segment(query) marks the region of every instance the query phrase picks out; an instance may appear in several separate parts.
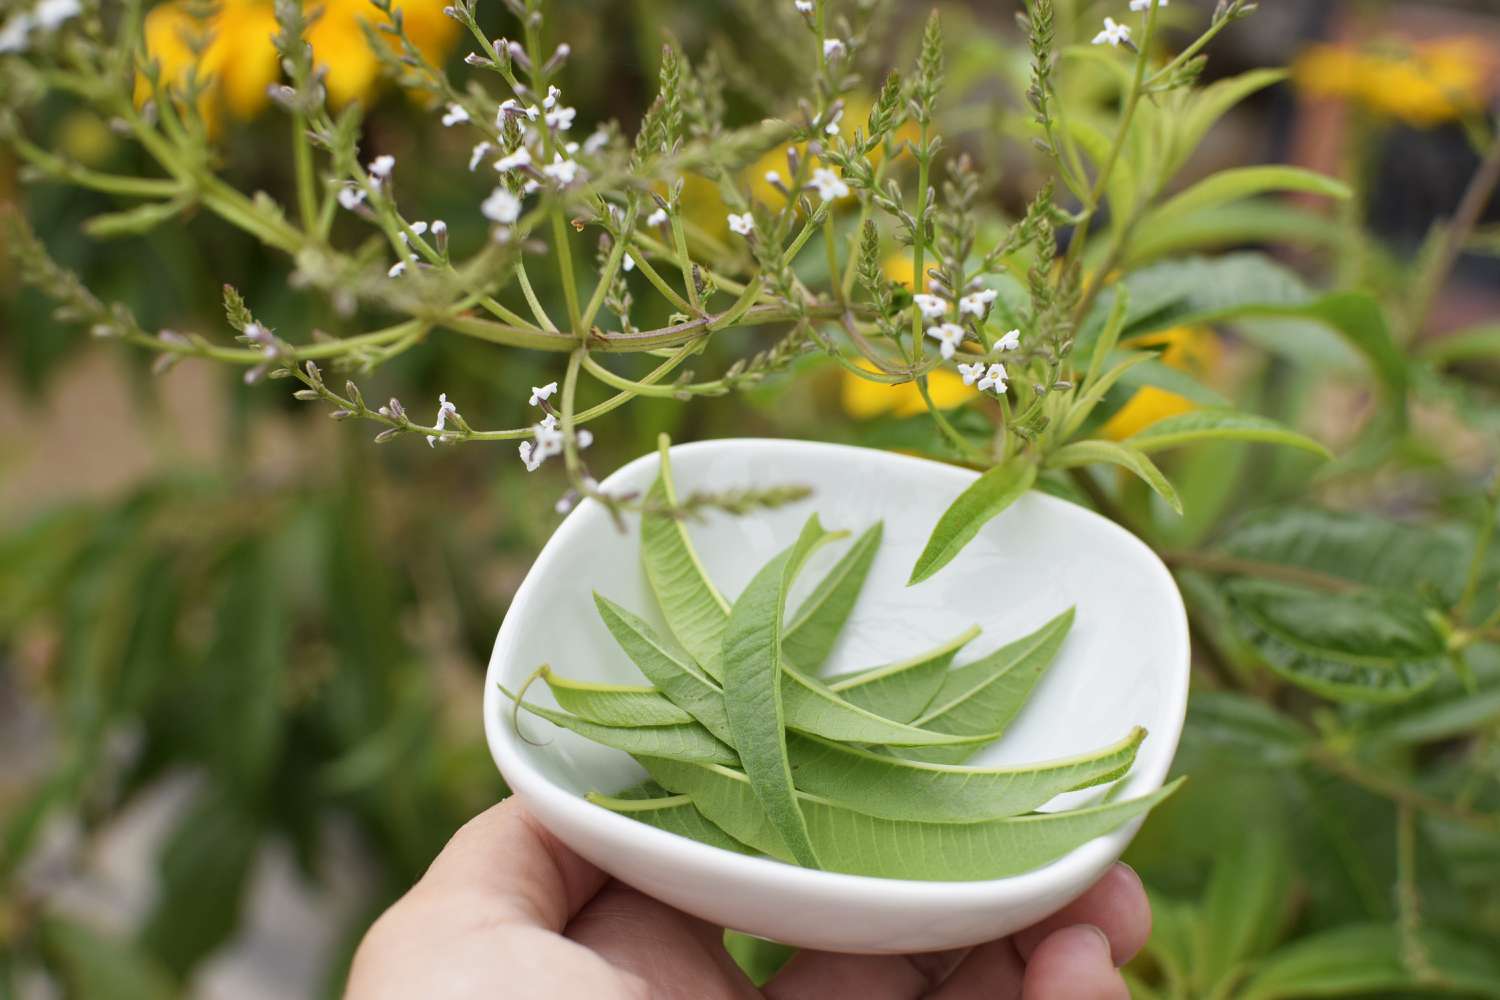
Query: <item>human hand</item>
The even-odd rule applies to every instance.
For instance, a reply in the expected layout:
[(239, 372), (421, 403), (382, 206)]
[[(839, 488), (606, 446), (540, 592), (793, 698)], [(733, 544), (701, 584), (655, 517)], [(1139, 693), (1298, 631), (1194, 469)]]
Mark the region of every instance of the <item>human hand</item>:
[(345, 1000), (470, 1000), (504, 998), (560, 1000), (842, 1000), (971, 1000), (1128, 1000), (1129, 993), (1117, 969), (1144, 945), (1152, 923), (1147, 899), (1138, 877), (1125, 865), (1116, 865), (1082, 897), (1057, 914), (1006, 939), (959, 951), (899, 956), (862, 956), (800, 951), (764, 989), (755, 989), (722, 947), (722, 929), (678, 911), (610, 878), (547, 833), (514, 797), (471, 820), (454, 837), (420, 881), (376, 922), (362, 941), (353, 963)]

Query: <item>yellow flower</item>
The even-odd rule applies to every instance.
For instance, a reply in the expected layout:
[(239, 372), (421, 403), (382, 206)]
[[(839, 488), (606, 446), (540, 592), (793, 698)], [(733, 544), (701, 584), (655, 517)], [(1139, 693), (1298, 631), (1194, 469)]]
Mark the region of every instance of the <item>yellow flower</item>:
[[(846, 413), (858, 420), (867, 420), (883, 416), (905, 417), (925, 412), (926, 406), (916, 385), (910, 382), (894, 385), (867, 380), (845, 370), (842, 371), (841, 402)], [(961, 377), (950, 371), (938, 369), (928, 373), (928, 390), (935, 407), (946, 410), (960, 405), (974, 396), (977, 391), (964, 384)]]
[[(213, 78), (199, 105), (204, 120), (214, 126), (221, 110), (242, 121), (262, 113), (268, 101), (267, 88), (278, 79), (280, 70), (272, 38), (278, 31), (272, 0), (225, 0), (204, 19), (193, 16), (194, 5), (182, 0), (170, 0), (153, 8), (145, 19), (144, 32), (148, 55), (160, 63), (163, 81), (181, 87), (195, 64), (200, 77)], [(377, 23), (386, 17), (366, 0), (329, 0), (305, 4), (313, 20), (306, 33), (317, 65), (325, 69), (329, 103), (336, 108), (355, 100), (368, 101), (376, 92), (381, 66), (361, 27), (361, 20)], [(445, 0), (396, 0), (394, 7), (402, 12), (407, 35), (427, 59), (440, 63), (456, 39), (460, 26), (441, 12)], [(149, 97), (149, 85), (137, 78), (136, 101)]]
[[(1160, 360), (1169, 366), (1195, 374), (1202, 374), (1215, 368), (1221, 353), (1221, 346), (1214, 332), (1204, 327), (1176, 327), (1130, 341), (1132, 347), (1163, 347)], [(1114, 440), (1122, 440), (1160, 421), (1195, 409), (1197, 404), (1178, 394), (1152, 386), (1146, 386), (1138, 390), (1124, 406), (1107, 420), (1101, 431), (1104, 437)]]
[(1493, 60), (1484, 45), (1471, 38), (1456, 37), (1417, 43), (1409, 47), (1365, 48), (1331, 45), (1312, 46), (1294, 64), (1294, 80), (1299, 88), (1311, 96), (1358, 101), (1374, 113), (1398, 119), (1415, 127), (1431, 127), (1454, 119), (1484, 106), (1486, 82)]
[(884, 259), (882, 269), (886, 278), (913, 291), (914, 264), (910, 250), (894, 252)]

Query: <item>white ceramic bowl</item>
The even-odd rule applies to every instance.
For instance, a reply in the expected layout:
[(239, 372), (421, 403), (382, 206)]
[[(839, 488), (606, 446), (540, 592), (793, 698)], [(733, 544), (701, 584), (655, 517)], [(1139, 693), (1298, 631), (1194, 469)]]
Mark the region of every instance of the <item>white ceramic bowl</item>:
[[(1181, 732), (1188, 694), (1189, 644), (1185, 609), (1170, 573), (1147, 546), (1113, 522), (1064, 501), (1033, 491), (987, 525), (952, 563), (920, 586), (905, 587), (911, 567), (941, 512), (976, 476), (964, 469), (878, 451), (793, 440), (740, 439), (673, 447), (674, 478), (681, 493), (777, 483), (806, 484), (815, 490), (810, 499), (773, 512), (738, 518), (715, 514), (688, 527), (712, 579), (733, 599), (766, 560), (793, 541), (809, 513), (817, 510), (826, 528), (860, 531), (879, 518), (885, 521), (884, 540), (855, 610), (827, 666), (836, 672), (882, 663), (926, 649), (977, 623), (985, 630), (958, 658), (965, 663), (1076, 605), (1078, 618), (1057, 659), (1008, 733), (974, 762), (991, 765), (1045, 760), (1087, 751), (1124, 736), (1134, 724), (1150, 732), (1118, 795), (1134, 798), (1163, 785)], [(529, 715), (521, 721), (536, 747), (517, 737), (500, 683), (513, 690), (543, 661), (580, 680), (645, 683), (596, 616), (593, 589), (661, 626), (639, 559), (638, 518), (622, 533), (598, 504), (585, 503), (563, 520), (520, 587), (499, 632), (489, 667), (484, 705), (487, 740), (505, 779), (540, 821), (571, 848), (617, 878), (686, 912), (724, 926), (803, 947), (847, 952), (903, 953), (967, 946), (1010, 933), (1049, 915), (1080, 895), (1117, 859), (1141, 823), (1130, 823), (1038, 870), (1006, 879), (963, 882), (889, 880), (815, 871), (707, 847), (597, 807), (582, 797), (591, 790), (613, 792), (645, 776), (633, 760)], [(633, 461), (603, 483), (608, 491), (647, 490), (657, 472), (655, 454)], [(804, 593), (845, 547), (825, 546), (801, 576)], [(1098, 789), (1061, 796), (1049, 808), (1080, 804), (1100, 796)], [(534, 685), (527, 697), (547, 701), (545, 685)]]

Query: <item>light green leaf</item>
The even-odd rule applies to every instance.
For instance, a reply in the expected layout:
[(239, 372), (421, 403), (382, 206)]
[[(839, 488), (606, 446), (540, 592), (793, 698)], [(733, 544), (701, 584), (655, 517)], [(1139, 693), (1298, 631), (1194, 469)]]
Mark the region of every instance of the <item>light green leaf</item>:
[[(520, 708), (558, 726), (574, 732), (596, 743), (634, 755), (650, 754), (655, 756), (709, 763), (738, 765), (739, 758), (731, 747), (718, 740), (698, 723), (642, 727), (621, 727), (598, 724), (572, 715), (528, 702), (520, 702)], [(519, 699), (502, 686), (501, 691), (515, 703)]]
[[(1057, 813), (1042, 813), (965, 823), (929, 823), (884, 819), (858, 813), (804, 792), (796, 795), (810, 840), (825, 870), (870, 876), (927, 880), (976, 880), (1006, 877), (1035, 869), (1145, 813), (1176, 790), (1180, 780), (1154, 793), (1136, 799)], [(697, 765), (645, 757), (640, 763), (666, 788), (689, 797), (704, 815), (738, 840), (784, 861), (794, 857), (762, 812), (746, 774), (726, 767)]]
[(585, 682), (557, 676), (550, 668), (544, 668), (540, 674), (562, 709), (587, 721), (605, 725), (631, 727), (676, 725), (695, 721), (694, 717), (673, 703), (651, 686), (630, 686)]
[(782, 842), (799, 863), (807, 867), (820, 867), (795, 796), (787, 752), (781, 678), (784, 672), (781, 647), (786, 598), (793, 580), (812, 551), (829, 537), (815, 515), (809, 519), (797, 541), (758, 572), (732, 607), (724, 633), (722, 660), (726, 711), (733, 743), (755, 793)]
[(1258, 199), (1195, 212), (1191, 215), (1164, 220), (1148, 229), (1138, 228), (1124, 259), (1124, 266), (1133, 269), (1163, 258), (1212, 251), (1221, 251), (1249, 245), (1290, 245), (1317, 248), (1336, 247), (1341, 233), (1324, 218), (1272, 199)]
[(1225, 585), (1238, 632), (1274, 672), (1294, 683), (1332, 699), (1375, 702), (1404, 700), (1432, 684), (1445, 669), (1445, 643), (1426, 617), (1424, 608), (1406, 596), (1375, 592), (1325, 593), (1263, 580), (1237, 579)]
[(789, 729), (837, 741), (898, 747), (961, 747), (970, 751), (997, 738), (999, 733), (991, 730), (978, 734), (950, 734), (901, 723), (875, 714), (851, 704), (817, 680), (791, 670), (783, 670), (782, 695), (786, 725)]
[(1288, 72), (1282, 69), (1260, 69), (1217, 81), (1192, 94), (1179, 114), (1174, 117), (1179, 125), (1173, 137), (1172, 155), (1166, 162), (1164, 176), (1171, 178), (1192, 155), (1209, 131), (1228, 111), (1253, 94), (1286, 79)]
[(1124, 739), (1099, 750), (1069, 758), (1015, 767), (975, 768), (918, 762), (874, 753), (838, 743), (792, 734), (788, 742), (796, 788), (856, 812), (891, 819), (938, 823), (958, 823), (1019, 815), (1036, 809), (1060, 793), (1112, 781), (1129, 769), (1147, 732), (1137, 727)]
[(720, 740), (730, 742), (730, 732), (721, 689), (692, 662), (668, 646), (647, 622), (596, 593), (595, 602), (601, 618), (617, 642), (650, 682), (670, 701), (688, 713)]
[(1295, 192), (1321, 195), (1344, 201), (1352, 195), (1348, 186), (1325, 175), (1300, 168), (1276, 165), (1263, 165), (1230, 169), (1212, 175), (1178, 194), (1148, 214), (1140, 228), (1148, 230), (1163, 222), (1258, 195), (1274, 192)]
[(1175, 490), (1157, 466), (1142, 452), (1125, 444), (1101, 440), (1086, 440), (1071, 443), (1055, 451), (1049, 459), (1048, 466), (1061, 469), (1105, 463), (1123, 467), (1143, 480), (1178, 513), (1182, 514), (1182, 504)]
[[(1230, 406), (1229, 401), (1221, 394), (1205, 385), (1189, 373), (1170, 366), (1149, 355), (1144, 361), (1132, 365), (1119, 375), (1117, 383), (1127, 389), (1140, 389), (1148, 386), (1174, 393), (1202, 406), (1219, 408)], [(1136, 355), (1120, 350), (1109, 358), (1110, 363), (1123, 363)]]
[(1157, 362), (1154, 354), (1142, 352), (1124, 353), (1123, 359), (1114, 364), (1097, 379), (1091, 380), (1087, 387), (1077, 398), (1059, 430), (1058, 440), (1067, 440), (1083, 425), (1111, 388), (1136, 366)]
[(1166, 418), (1151, 425), (1125, 440), (1125, 444), (1147, 453), (1209, 440), (1230, 440), (1264, 442), (1299, 448), (1329, 458), (1333, 456), (1322, 444), (1266, 417), (1232, 410), (1201, 409)]
[(1349, 926), (1308, 936), (1272, 955), (1236, 996), (1241, 1000), (1291, 1000), (1295, 998), (1370, 995), (1398, 991), (1416, 991), (1425, 996), (1456, 995), (1493, 998), (1500, 997), (1500, 959), (1493, 950), (1429, 927), (1418, 932), (1418, 938), (1438, 976), (1426, 978), (1407, 968), (1402, 958), (1406, 950), (1396, 927), (1382, 924)]
[(1430, 339), (1423, 344), (1418, 353), (1420, 358), (1441, 368), (1469, 362), (1500, 362), (1500, 324), (1491, 324), (1472, 328)]
[(883, 525), (878, 522), (861, 535), (800, 606), (788, 624), (783, 641), (783, 651), (790, 664), (809, 673), (817, 673), (828, 657), (857, 600), (882, 538)]
[[(1075, 611), (1071, 607), (1030, 634), (1005, 645), (985, 657), (951, 670), (938, 694), (914, 724), (931, 730), (980, 738), (987, 743), (1004, 731), (1025, 705), (1038, 680), (1053, 663), (1074, 621)], [(903, 757), (937, 763), (958, 764), (970, 758), (984, 743), (902, 750)]]
[[(719, 660), (724, 629), (731, 607), (710, 580), (693, 547), (682, 519), (662, 513), (645, 513), (641, 522), (641, 551), (646, 576), (672, 634), (709, 676), (720, 680)], [(646, 498), (648, 506), (658, 508), (676, 507), (677, 497), (672, 477), (667, 437), (663, 435), (660, 441), (660, 471)]]
[(701, 843), (742, 854), (754, 854), (758, 852), (732, 837), (702, 815), (687, 796), (683, 795), (642, 798), (611, 797), (592, 791), (585, 797), (591, 802), (609, 810), (658, 828)]
[(981, 632), (977, 625), (935, 649), (904, 660), (832, 678), (827, 687), (852, 704), (894, 721), (909, 723), (923, 711), (942, 686), (952, 661), (961, 648)]
[(961, 493), (940, 518), (913, 569), (908, 585), (919, 583), (929, 578), (949, 563), (977, 534), (984, 525), (997, 516), (1028, 491), (1035, 482), (1037, 470), (1032, 462), (1024, 458), (1016, 457), (987, 471)]

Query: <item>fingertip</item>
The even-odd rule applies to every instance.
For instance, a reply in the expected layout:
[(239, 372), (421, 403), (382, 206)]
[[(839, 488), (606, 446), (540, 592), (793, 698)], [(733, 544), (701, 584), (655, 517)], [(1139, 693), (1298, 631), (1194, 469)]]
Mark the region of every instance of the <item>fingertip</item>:
[(1057, 930), (1037, 944), (1026, 967), (1022, 990), (1022, 1000), (1130, 1000), (1129, 990), (1113, 961), (1113, 945), (1107, 934), (1097, 926), (1081, 924)]
[(1150, 936), (1152, 921), (1149, 900), (1140, 877), (1129, 865), (1118, 861), (1108, 869), (1098, 882), (1076, 900), (1052, 916), (1014, 936), (1015, 948), (1028, 961), (1042, 941), (1061, 929), (1077, 925), (1091, 925), (1102, 932), (1110, 944), (1114, 965), (1124, 965), (1144, 947)]

